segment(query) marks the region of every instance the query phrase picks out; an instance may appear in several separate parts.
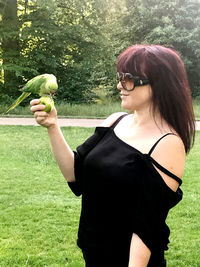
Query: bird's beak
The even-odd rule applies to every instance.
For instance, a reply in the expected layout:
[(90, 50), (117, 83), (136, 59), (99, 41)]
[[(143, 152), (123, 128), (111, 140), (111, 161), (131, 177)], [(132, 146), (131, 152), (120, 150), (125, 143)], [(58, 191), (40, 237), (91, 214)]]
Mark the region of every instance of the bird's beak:
[(52, 97), (54, 96), (55, 92), (55, 90), (52, 90), (50, 93)]

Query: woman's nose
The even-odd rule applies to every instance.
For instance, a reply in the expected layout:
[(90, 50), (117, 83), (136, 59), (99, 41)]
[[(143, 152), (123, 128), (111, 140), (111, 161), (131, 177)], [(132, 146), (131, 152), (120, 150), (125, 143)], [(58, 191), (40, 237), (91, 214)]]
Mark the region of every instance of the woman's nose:
[(119, 81), (117, 85), (117, 89), (120, 90), (124, 89), (123, 88), (121, 82)]

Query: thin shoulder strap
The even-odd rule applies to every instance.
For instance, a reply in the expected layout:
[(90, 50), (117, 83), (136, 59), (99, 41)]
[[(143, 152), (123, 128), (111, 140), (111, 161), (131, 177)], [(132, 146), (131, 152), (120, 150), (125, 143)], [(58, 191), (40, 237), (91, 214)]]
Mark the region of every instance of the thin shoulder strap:
[(112, 124), (110, 128), (114, 129), (115, 127), (120, 121), (122, 119), (129, 114), (124, 114), (122, 115)]
[(166, 136), (169, 135), (176, 135), (173, 133), (168, 133), (164, 135), (156, 141), (157, 142), (153, 145), (148, 154), (149, 158), (154, 165), (164, 173), (168, 175), (170, 177), (177, 181), (179, 184), (180, 185), (182, 184), (182, 180), (178, 177), (172, 173), (162, 166), (150, 156), (153, 151), (157, 145), (160, 141), (161, 140)]
[(165, 136), (170, 135), (176, 135), (173, 133), (168, 133), (164, 135), (156, 141), (157, 142), (153, 145), (148, 154), (150, 156), (157, 145)]
[(169, 171), (165, 168), (162, 166), (150, 156), (149, 157), (150, 161), (159, 169), (164, 173), (168, 175), (170, 177), (177, 181), (179, 184), (180, 185), (182, 184), (182, 180), (174, 174), (173, 173)]

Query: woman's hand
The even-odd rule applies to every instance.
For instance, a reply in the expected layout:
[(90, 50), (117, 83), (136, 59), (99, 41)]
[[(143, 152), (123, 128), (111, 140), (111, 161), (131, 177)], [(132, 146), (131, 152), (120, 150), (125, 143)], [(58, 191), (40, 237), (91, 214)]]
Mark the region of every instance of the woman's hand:
[(30, 110), (34, 113), (34, 115), (36, 122), (42, 126), (47, 127), (45, 128), (50, 128), (54, 126), (57, 126), (58, 122), (57, 117), (57, 112), (55, 108), (50, 112), (48, 113), (44, 111), (45, 107), (45, 105), (40, 105), (40, 101), (39, 99), (35, 99), (30, 102), (31, 108)]

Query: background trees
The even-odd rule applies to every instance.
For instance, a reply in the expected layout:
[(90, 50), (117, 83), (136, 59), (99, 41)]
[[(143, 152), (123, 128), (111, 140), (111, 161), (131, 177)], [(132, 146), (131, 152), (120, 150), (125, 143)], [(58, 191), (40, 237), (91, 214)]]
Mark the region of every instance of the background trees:
[(13, 85), (18, 83), (19, 78), (17, 74), (16, 73), (19, 62), (19, 52), (20, 54), (19, 45), (19, 26), (17, 12), (17, 1), (15, 0), (9, 0), (5, 1), (5, 0), (1, 3), (3, 13), (2, 11), (1, 32), (1, 57), (3, 65), (3, 69), (5, 89), (3, 93), (10, 95), (12, 94), (12, 89)]
[(89, 102), (99, 95), (103, 91), (105, 95), (113, 94), (116, 90), (115, 77), (115, 66), (117, 55), (129, 45), (136, 43), (152, 43), (163, 44), (174, 48), (180, 52), (186, 65), (194, 97), (200, 95), (200, 66), (199, 62), (200, 56), (200, 2), (196, 0), (171, 0), (167, 1), (161, 0), (100, 0), (62, 0), (0, 0), (0, 63), (1, 67), (0, 86), (0, 98), (9, 101), (9, 99), (17, 96), (19, 87), (27, 80), (38, 74), (45, 73), (52, 73), (57, 76), (59, 84), (59, 92), (56, 99), (73, 103)]
[(127, 4), (130, 8), (130, 12), (126, 19), (124, 24), (126, 24), (131, 35), (131, 43), (138, 43), (142, 42), (147, 43), (162, 44), (177, 49), (182, 57), (186, 66), (191, 87), (194, 96), (200, 95), (200, 17), (200, 1), (196, 0), (170, 0), (166, 1), (162, 0), (135, 0), (127, 0)]

